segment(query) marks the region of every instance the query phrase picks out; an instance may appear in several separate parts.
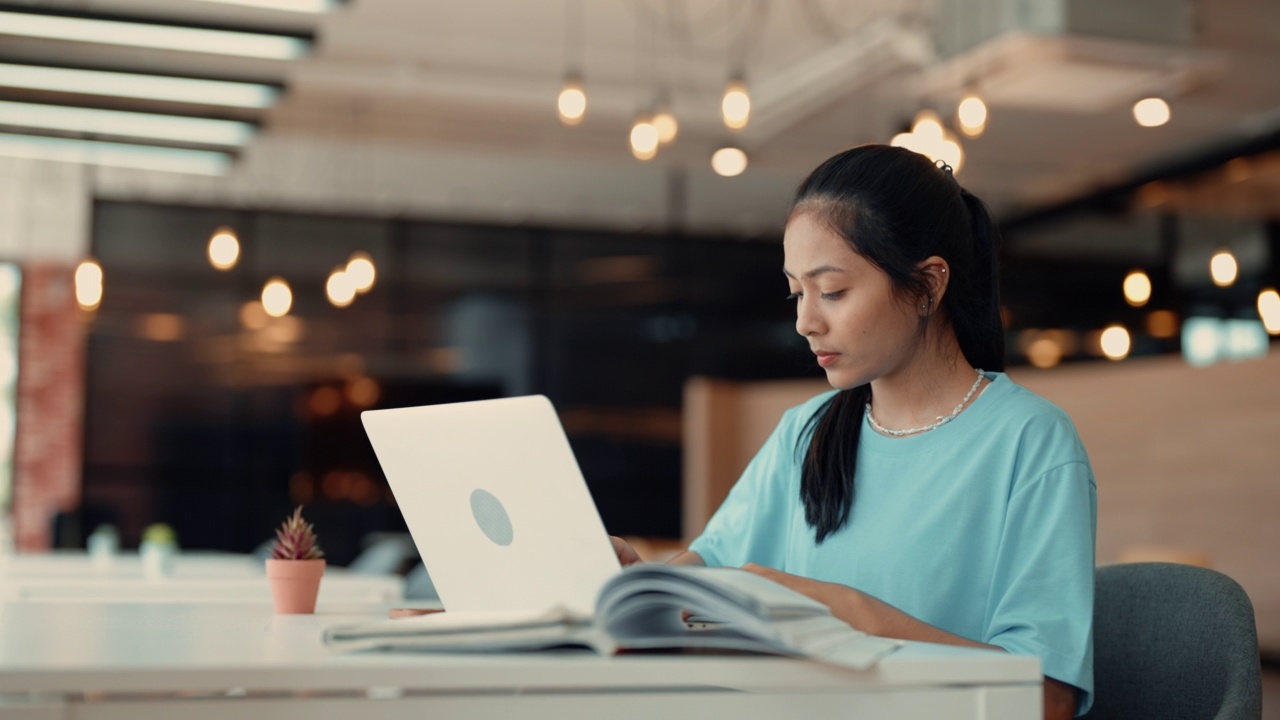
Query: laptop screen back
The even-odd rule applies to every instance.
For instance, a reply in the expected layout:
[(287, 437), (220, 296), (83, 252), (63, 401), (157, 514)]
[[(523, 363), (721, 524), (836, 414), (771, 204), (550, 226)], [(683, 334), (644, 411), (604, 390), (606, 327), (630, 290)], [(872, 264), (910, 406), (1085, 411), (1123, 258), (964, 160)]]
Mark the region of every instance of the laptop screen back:
[(576, 612), (591, 613), (597, 589), (620, 567), (557, 415), (549, 400), (542, 395), (441, 405), (365, 411), (362, 422), (408, 527), (447, 611), (484, 611), (540, 609), (561, 605)]

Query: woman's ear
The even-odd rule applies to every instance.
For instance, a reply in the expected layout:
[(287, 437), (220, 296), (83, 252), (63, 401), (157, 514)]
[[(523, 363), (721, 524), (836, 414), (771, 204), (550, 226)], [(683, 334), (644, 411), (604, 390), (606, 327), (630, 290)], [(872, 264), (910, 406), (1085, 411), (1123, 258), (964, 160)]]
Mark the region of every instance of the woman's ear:
[(923, 273), (923, 279), (926, 284), (928, 296), (921, 301), (925, 308), (925, 314), (933, 314), (940, 307), (947, 290), (950, 277), (949, 263), (944, 259), (938, 256), (932, 256), (917, 264), (917, 269)]

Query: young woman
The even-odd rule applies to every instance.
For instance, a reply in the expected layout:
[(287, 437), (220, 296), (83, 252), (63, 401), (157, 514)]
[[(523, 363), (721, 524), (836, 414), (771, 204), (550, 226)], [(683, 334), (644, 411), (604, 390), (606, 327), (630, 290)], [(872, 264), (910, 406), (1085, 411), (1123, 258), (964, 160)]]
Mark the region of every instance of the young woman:
[[(1087, 455), (1069, 418), (1057, 407), (1012, 382), (1003, 372), (1004, 343), (998, 301), (996, 230), (985, 204), (958, 185), (949, 168), (905, 149), (871, 145), (845, 151), (823, 163), (800, 185), (785, 228), (784, 271), (797, 312), (797, 326), (835, 389), (788, 411), (702, 533), (675, 562), (744, 567), (826, 603), (836, 616), (869, 633), (906, 639), (999, 649), (1040, 658), (1045, 675), (1045, 717), (1066, 718), (1089, 709), (1092, 689), (1092, 626), (1096, 491)], [(631, 548), (614, 539), (624, 565), (639, 559)]]

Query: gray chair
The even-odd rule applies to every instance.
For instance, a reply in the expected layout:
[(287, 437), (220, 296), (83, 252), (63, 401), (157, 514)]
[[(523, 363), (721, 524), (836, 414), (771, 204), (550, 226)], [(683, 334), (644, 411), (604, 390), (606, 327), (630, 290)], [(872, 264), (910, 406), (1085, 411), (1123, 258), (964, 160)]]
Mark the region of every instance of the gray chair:
[(1096, 569), (1094, 645), (1095, 694), (1093, 707), (1086, 717), (1098, 720), (1148, 718), (1175, 720), (1179, 718), (1256, 719), (1261, 717), (1261, 690), (1259, 656), (1253, 608), (1244, 590), (1232, 579), (1217, 571), (1186, 565), (1151, 562), (1107, 566)]

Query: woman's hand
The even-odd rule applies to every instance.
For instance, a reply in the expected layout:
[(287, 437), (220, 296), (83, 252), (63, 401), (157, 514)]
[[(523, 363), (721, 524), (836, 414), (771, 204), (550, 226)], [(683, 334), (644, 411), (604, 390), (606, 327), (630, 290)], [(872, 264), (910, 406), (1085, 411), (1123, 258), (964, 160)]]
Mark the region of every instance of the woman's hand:
[(393, 619), (445, 612), (441, 609), (407, 608), (391, 608), (388, 612), (388, 618)]
[(834, 616), (857, 629), (870, 634), (900, 639), (1001, 650), (999, 647), (978, 642), (950, 633), (922, 621), (868, 594), (847, 586), (805, 578), (754, 564), (749, 564), (742, 568), (794, 590), (828, 606)]
[(637, 552), (623, 539), (615, 536), (610, 536), (610, 539), (620, 564), (624, 567), (640, 562), (641, 558)]
[(801, 577), (749, 562), (743, 569), (771, 580), (809, 597), (829, 607), (834, 615), (859, 630), (873, 634), (880, 634), (872, 626), (872, 618), (862, 612), (860, 606), (864, 604), (864, 598), (875, 600), (854, 589), (847, 586)]

